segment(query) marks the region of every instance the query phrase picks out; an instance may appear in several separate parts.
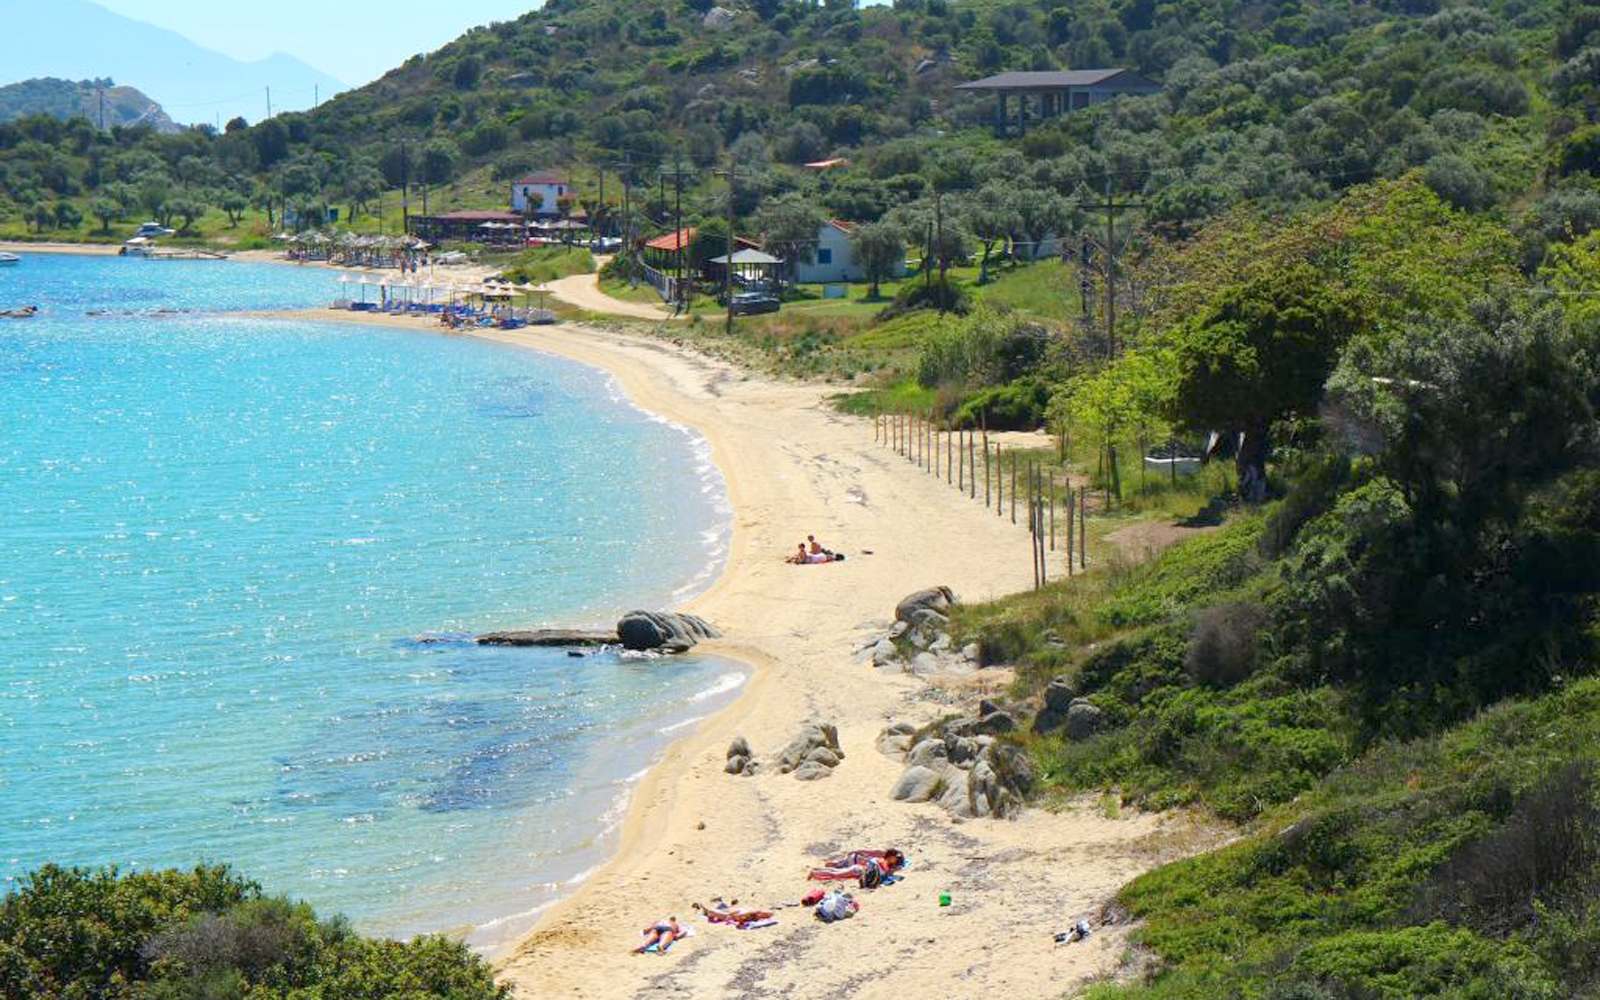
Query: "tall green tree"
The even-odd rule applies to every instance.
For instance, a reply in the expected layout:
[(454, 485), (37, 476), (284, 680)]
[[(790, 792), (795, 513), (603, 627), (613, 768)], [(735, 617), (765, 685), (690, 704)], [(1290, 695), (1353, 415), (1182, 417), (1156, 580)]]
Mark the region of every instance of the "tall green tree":
[(1273, 423), (1289, 416), (1313, 416), (1342, 346), (1368, 324), (1354, 297), (1307, 265), (1277, 275), (1259, 278), (1225, 291), (1177, 331), (1174, 340), (1174, 415), (1181, 424), (1195, 431), (1220, 431), (1239, 435), (1236, 459), (1239, 495), (1251, 503), (1266, 497), (1266, 463), (1270, 454), (1270, 434)]
[(1001, 182), (991, 182), (983, 187), (968, 203), (964, 215), (968, 228), (982, 246), (979, 284), (988, 282), (990, 260), (995, 246), (1009, 238), (1022, 227), (1022, 217), (1013, 188)]
[(819, 232), (828, 220), (821, 209), (810, 199), (795, 193), (771, 201), (758, 212), (755, 222), (763, 234), (769, 251), (783, 260), (786, 277), (791, 281), (799, 264), (814, 262)]
[(878, 222), (857, 227), (851, 235), (851, 245), (853, 256), (872, 285), (870, 295), (875, 299), (879, 297), (880, 282), (896, 275), (905, 263), (905, 234), (898, 226), (890, 222)]

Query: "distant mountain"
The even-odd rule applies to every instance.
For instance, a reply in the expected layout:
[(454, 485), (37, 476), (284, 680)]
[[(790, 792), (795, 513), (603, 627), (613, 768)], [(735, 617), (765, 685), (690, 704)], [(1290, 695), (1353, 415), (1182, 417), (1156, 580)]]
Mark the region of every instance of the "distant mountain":
[(88, 80), (76, 82), (54, 78), (40, 78), (0, 87), (0, 122), (40, 113), (65, 120), (80, 115), (104, 127), (148, 125), (161, 132), (177, 132), (179, 128), (156, 101), (132, 86), (116, 86), (111, 80)]
[(90, 79), (107, 77), (135, 82), (181, 123), (190, 124), (242, 116), (253, 122), (266, 116), (266, 89), (271, 87), (273, 112), (310, 108), (315, 91), (323, 100), (344, 89), (344, 84), (288, 55), (279, 54), (254, 62), (243, 62), (202, 47), (175, 32), (118, 15), (88, 0), (50, 0), (6, 5), (7, 36), (12, 41), (0, 66), (0, 85), (38, 78)]

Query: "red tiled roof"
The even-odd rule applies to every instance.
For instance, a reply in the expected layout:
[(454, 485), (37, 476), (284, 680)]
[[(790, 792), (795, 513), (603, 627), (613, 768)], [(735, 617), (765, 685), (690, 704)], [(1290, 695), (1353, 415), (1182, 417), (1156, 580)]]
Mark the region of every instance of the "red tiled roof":
[(565, 175), (552, 171), (539, 171), (526, 176), (514, 182), (517, 185), (557, 185), (567, 183)]
[(650, 249), (668, 252), (674, 252), (681, 249), (694, 239), (697, 232), (696, 227), (687, 227), (675, 232), (662, 235), (646, 242), (645, 246)]
[(849, 234), (853, 233), (857, 226), (855, 223), (843, 220), (833, 219), (828, 221), (828, 225), (844, 233)]
[(822, 170), (847, 166), (849, 163), (849, 159), (837, 157), (805, 163), (804, 166), (808, 168)]

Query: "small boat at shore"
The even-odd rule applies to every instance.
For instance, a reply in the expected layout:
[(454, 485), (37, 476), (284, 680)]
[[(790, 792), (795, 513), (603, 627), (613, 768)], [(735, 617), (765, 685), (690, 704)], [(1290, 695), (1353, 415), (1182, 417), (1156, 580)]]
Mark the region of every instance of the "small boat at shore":
[(0, 251), (0, 266), (14, 266), (21, 262), (22, 258), (14, 253)]

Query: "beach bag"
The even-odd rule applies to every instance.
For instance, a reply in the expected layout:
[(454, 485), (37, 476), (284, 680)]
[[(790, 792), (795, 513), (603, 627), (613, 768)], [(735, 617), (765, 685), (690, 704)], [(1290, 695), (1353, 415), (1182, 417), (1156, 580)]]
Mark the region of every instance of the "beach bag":
[(829, 892), (817, 906), (816, 913), (819, 918), (828, 923), (848, 918), (856, 912), (858, 906), (850, 895), (843, 893)]
[(869, 859), (862, 867), (858, 880), (860, 888), (869, 890), (879, 887), (882, 883), (884, 873), (880, 863), (875, 859)]

